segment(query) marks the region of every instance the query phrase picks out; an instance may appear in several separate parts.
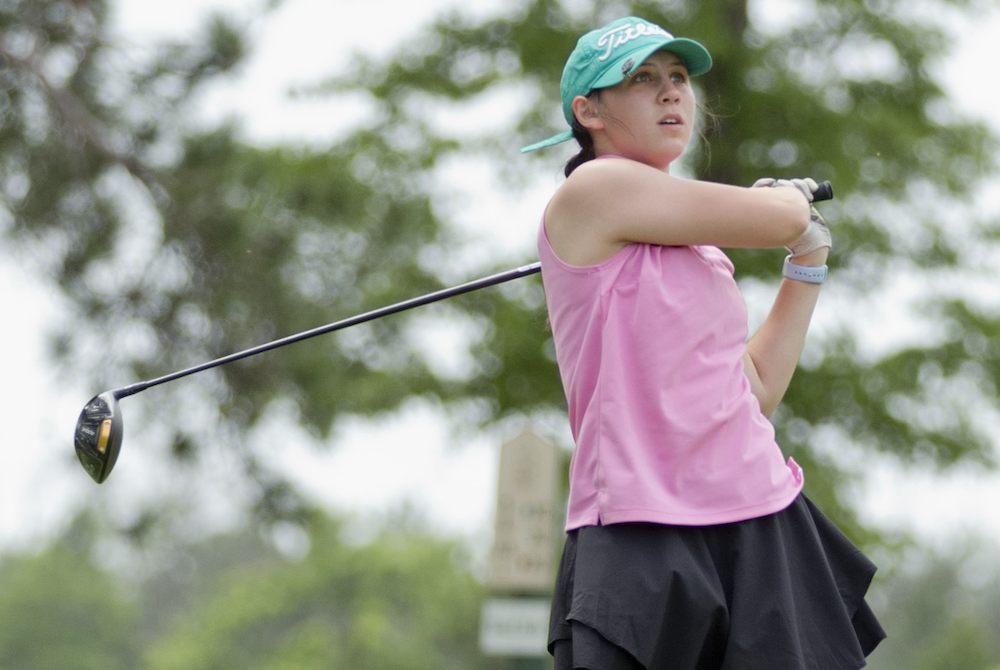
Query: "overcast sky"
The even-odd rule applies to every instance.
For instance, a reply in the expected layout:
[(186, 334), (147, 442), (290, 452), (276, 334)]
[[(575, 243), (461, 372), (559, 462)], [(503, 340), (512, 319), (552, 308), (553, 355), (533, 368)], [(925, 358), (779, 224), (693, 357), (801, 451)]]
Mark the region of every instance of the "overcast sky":
[[(59, 311), (58, 298), (25, 274), (15, 258), (0, 262), (0, 308), (8, 315), (0, 361), (5, 383), (0, 393), (0, 408), (9, 440), (0, 477), (0, 547), (16, 545), (42, 537), (67, 519), (67, 509), (84, 496), (102, 495), (114, 478), (98, 492), (75, 461), (70, 438), (82, 405), (101, 389), (83, 388), (76, 380), (58, 378), (45, 359), (41, 336), (47, 320)], [(290, 84), (310, 84), (342, 66), (346, 54), (359, 47), (371, 53), (384, 53), (440, 8), (458, 3), (451, 0), (286, 0), (280, 12), (252, 28), (256, 54), (237, 80), (220, 87), (204, 100), (203, 113), (209, 121), (238, 112), (251, 136), (262, 141), (324, 140), (337, 131), (337, 110), (328, 103), (290, 103), (284, 94)], [(434, 517), (444, 530), (480, 535), (489, 531), (496, 467), (496, 436), (488, 436), (459, 450), (453, 450), (431, 407), (417, 400), (375, 432), (366, 426), (347, 424), (337, 453), (320, 459), (303, 446), (289, 446), (287, 462), (299, 469), (305, 486), (333, 504), (357, 511), (380, 510), (404, 497), (412, 499)], [(876, 476), (865, 505), (872, 520), (918, 528), (924, 535), (937, 537), (957, 527), (978, 527), (1000, 539), (1000, 514), (970, 517), (968, 509), (1000, 509), (1000, 478), (962, 471), (942, 480), (888, 469)], [(1000, 11), (970, 25), (953, 58), (942, 67), (948, 88), (968, 114), (989, 120), (1000, 133), (1000, 90), (995, 85), (994, 63), (1000, 62)], [(225, 8), (242, 14), (254, 0), (174, 0), (168, 3), (151, 3), (146, 0), (118, 0), (114, 5), (118, 34), (138, 45), (163, 37), (187, 35), (211, 8)], [(537, 198), (521, 204), (516, 216), (525, 226), (495, 231), (498, 243), (528, 249), (547, 188)], [(934, 495), (900, 498), (899, 477)], [(502, 0), (466, 0), (460, 4), (485, 13), (502, 4)], [(783, 0), (765, 0), (766, 12), (773, 15)], [(122, 459), (130, 458), (127, 441)]]

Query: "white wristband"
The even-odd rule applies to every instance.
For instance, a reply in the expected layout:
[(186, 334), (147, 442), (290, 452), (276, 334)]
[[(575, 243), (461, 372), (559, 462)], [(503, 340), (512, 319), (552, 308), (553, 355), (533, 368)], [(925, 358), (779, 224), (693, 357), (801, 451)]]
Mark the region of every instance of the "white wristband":
[(822, 284), (826, 280), (828, 272), (828, 268), (825, 264), (821, 266), (801, 266), (791, 262), (791, 255), (785, 257), (782, 273), (784, 277), (799, 281), (816, 284)]

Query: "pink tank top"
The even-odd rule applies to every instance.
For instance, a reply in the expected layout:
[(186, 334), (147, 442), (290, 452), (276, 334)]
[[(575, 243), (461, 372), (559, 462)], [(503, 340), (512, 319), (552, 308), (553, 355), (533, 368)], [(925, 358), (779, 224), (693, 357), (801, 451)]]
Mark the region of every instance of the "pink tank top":
[(776, 513), (791, 503), (802, 489), (803, 473), (793, 459), (784, 460), (770, 422), (763, 415), (744, 373), (743, 358), (748, 331), (746, 307), (734, 279), (732, 263), (720, 249), (710, 246), (672, 247), (633, 243), (598, 265), (582, 267), (562, 263), (549, 244), (543, 220), (538, 241), (544, 289), (575, 447), (570, 468), (570, 492), (565, 530), (601, 523), (648, 522), (681, 525), (715, 525)]

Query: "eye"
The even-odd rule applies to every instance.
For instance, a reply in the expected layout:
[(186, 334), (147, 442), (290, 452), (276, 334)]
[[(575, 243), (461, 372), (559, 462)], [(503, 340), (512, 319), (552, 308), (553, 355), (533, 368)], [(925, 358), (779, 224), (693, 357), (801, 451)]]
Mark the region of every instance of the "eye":
[(680, 71), (676, 71), (670, 74), (670, 80), (676, 84), (681, 84), (687, 82), (687, 77), (686, 73)]

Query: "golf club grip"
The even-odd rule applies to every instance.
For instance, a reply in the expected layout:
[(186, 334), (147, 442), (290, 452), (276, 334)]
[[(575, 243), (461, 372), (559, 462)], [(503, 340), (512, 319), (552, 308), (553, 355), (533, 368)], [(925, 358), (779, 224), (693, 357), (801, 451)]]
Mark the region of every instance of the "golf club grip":
[(813, 202), (817, 202), (829, 200), (833, 199), (833, 190), (832, 183), (828, 180), (819, 183), (816, 190), (813, 194)]

